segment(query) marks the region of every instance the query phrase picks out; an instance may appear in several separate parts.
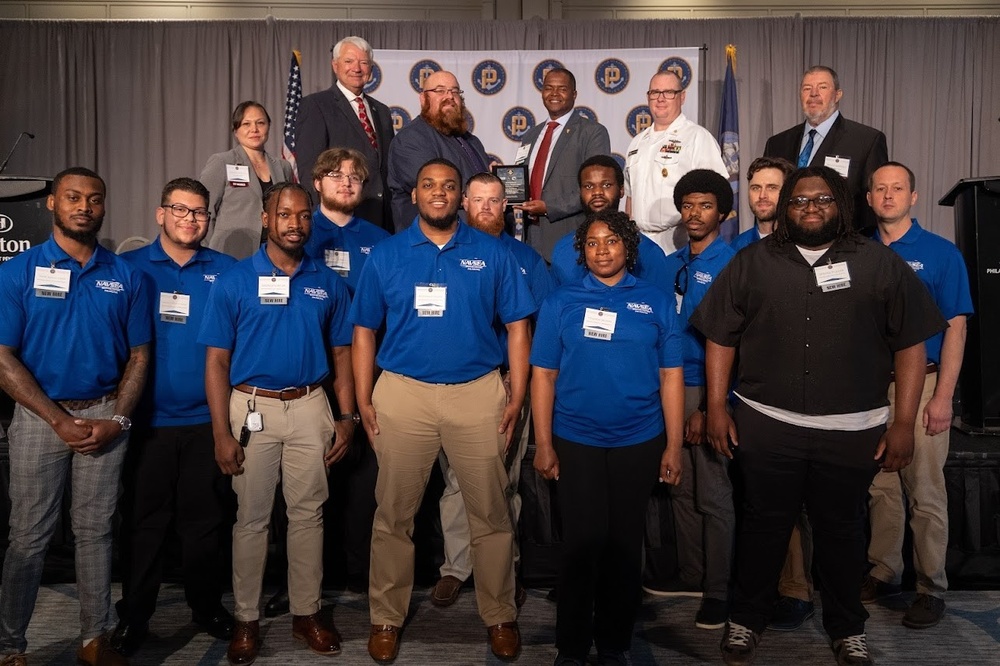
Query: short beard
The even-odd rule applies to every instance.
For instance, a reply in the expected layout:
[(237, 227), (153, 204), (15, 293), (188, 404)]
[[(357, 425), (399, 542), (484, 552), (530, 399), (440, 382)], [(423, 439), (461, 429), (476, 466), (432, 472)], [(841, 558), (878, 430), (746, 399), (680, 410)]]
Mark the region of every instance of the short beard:
[(78, 231), (69, 228), (56, 212), (53, 215), (55, 224), (65, 236), (79, 243), (88, 245), (94, 243), (103, 224), (103, 217), (96, 219), (97, 224), (93, 229), (86, 231)]
[(838, 216), (824, 223), (820, 228), (813, 230), (805, 230), (789, 220), (786, 220), (787, 228), (787, 235), (790, 241), (798, 246), (808, 248), (818, 248), (837, 239), (840, 234), (840, 221)]
[(478, 230), (493, 236), (499, 236), (503, 231), (505, 223), (503, 216), (499, 215), (489, 219), (487, 222), (481, 222), (480, 219), (475, 219), (469, 218), (469, 225)]
[(468, 122), (465, 116), (465, 111), (464, 102), (459, 102), (456, 106), (449, 110), (431, 114), (429, 106), (429, 100), (421, 104), (421, 117), (432, 127), (440, 133), (449, 136), (465, 135), (468, 131)]
[(332, 198), (321, 197), (322, 206), (335, 212), (348, 215), (352, 215), (354, 211), (360, 203), (360, 198), (358, 201), (346, 203)]
[(458, 218), (457, 212), (444, 213), (439, 217), (431, 217), (427, 216), (421, 212), (419, 218), (432, 227), (439, 230), (446, 230), (454, 224)]

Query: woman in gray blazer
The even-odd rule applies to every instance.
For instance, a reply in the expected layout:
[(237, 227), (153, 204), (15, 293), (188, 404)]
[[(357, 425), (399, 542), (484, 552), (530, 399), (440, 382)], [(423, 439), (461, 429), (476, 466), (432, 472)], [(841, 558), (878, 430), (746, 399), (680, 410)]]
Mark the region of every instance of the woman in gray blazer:
[(262, 230), (261, 219), (263, 193), (270, 185), (292, 180), (292, 166), (285, 160), (268, 155), (265, 149), (271, 123), (270, 117), (263, 105), (254, 101), (244, 101), (237, 106), (232, 115), (232, 130), (239, 145), (232, 150), (212, 155), (208, 160), (199, 178), (210, 192), (209, 208), (213, 216), (213, 223), (208, 242), (208, 247), (241, 259), (251, 256), (260, 246)]

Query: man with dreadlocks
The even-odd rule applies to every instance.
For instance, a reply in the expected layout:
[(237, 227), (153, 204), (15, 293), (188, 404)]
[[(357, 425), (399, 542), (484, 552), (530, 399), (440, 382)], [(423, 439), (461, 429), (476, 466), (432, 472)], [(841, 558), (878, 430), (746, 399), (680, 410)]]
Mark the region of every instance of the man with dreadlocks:
[[(860, 587), (866, 564), (864, 524), (868, 488), (877, 470), (896, 471), (912, 459), (915, 417), (925, 372), (924, 340), (947, 326), (929, 294), (912, 271), (895, 253), (853, 232), (853, 203), (843, 179), (829, 167), (808, 167), (792, 173), (781, 189), (776, 232), (738, 253), (709, 290), (690, 322), (707, 337), (708, 439), (717, 452), (731, 458), (736, 451), (745, 492), (745, 512), (738, 541), (731, 611), (721, 646), (725, 664), (749, 664), (775, 604), (776, 587), (793, 524), (804, 502), (813, 528), (825, 627), (839, 665), (873, 665), (864, 634), (867, 614), (860, 600)], [(887, 389), (894, 372), (896, 389), (895, 420), (887, 429)], [(725, 407), (737, 352), (736, 406), (731, 418)]]

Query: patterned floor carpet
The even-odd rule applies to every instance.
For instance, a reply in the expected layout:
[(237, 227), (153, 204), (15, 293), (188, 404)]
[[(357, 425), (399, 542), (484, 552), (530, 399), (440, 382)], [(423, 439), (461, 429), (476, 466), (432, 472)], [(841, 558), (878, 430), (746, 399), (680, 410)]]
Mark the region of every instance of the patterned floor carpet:
[[(901, 627), (900, 618), (910, 595), (897, 596), (889, 605), (873, 606), (867, 627), (870, 644), (878, 665), (922, 665), (997, 664), (1000, 651), (1000, 591), (984, 592), (952, 592), (948, 597), (948, 614), (936, 628), (918, 632)], [(474, 593), (467, 588), (453, 607), (442, 610), (431, 605), (425, 588), (414, 591), (411, 619), (403, 633), (402, 648), (396, 663), (402, 666), (462, 666), (500, 663), (488, 650), (485, 632), (475, 612)], [(699, 603), (697, 599), (666, 599), (647, 597), (636, 626), (632, 655), (634, 666), (721, 663), (718, 648), (721, 632), (695, 629), (693, 619)], [(332, 659), (315, 655), (292, 638), (290, 615), (264, 621), (262, 628), (264, 643), (257, 665), (345, 664), (356, 665), (374, 664), (367, 655), (368, 608), (365, 596), (337, 592), (325, 597), (325, 612), (331, 612), (344, 640), (342, 653)], [(151, 626), (152, 636), (130, 662), (136, 666), (162, 664), (197, 666), (225, 664), (226, 645), (196, 631), (178, 586), (165, 586)], [(73, 584), (57, 584), (43, 587), (28, 634), (31, 666), (74, 664), (78, 627), (78, 608)], [(767, 632), (759, 647), (756, 665), (801, 666), (836, 663), (826, 641), (818, 608), (816, 616), (794, 633)], [(554, 604), (545, 599), (545, 590), (531, 590), (519, 620), (524, 646), (519, 665), (546, 666), (554, 661)]]

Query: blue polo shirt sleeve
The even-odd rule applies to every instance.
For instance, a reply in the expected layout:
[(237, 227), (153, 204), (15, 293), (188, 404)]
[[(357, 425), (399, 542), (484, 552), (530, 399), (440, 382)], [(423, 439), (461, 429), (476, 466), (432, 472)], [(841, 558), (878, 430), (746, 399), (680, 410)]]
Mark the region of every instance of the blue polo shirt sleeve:
[(363, 268), (359, 278), (350, 310), (349, 323), (375, 330), (381, 326), (385, 318), (387, 310), (387, 305), (384, 292), (379, 273), (380, 260), (382, 255), (377, 246)]
[(25, 261), (15, 258), (0, 266), (0, 310), (3, 314), (0, 318), (0, 344), (17, 349), (21, 347), (22, 339), (26, 324), (26, 314), (23, 301), (23, 295), (25, 291), (25, 270), (21, 270), (19, 265)]
[(560, 293), (558, 290), (544, 300), (538, 313), (530, 356), (530, 364), (542, 368), (558, 370), (560, 366), (562, 351), (561, 329), (562, 325), (560, 320), (561, 302)]
[(351, 305), (351, 298), (345, 281), (334, 274), (335, 280), (329, 280), (333, 294), (334, 309), (328, 327), (328, 344), (333, 347), (351, 345), (353, 329), (348, 316)]
[(657, 346), (658, 363), (660, 368), (670, 368), (681, 367), (684, 361), (683, 350), (683, 338), (682, 333), (683, 327), (672, 303), (665, 298), (658, 310), (662, 314)]
[(536, 304), (540, 306), (548, 296), (551, 293), (556, 289), (556, 283), (544, 260), (538, 255), (535, 265), (529, 270), (530, 286), (530, 290), (535, 300)]
[(651, 283), (668, 293), (672, 293), (674, 276), (667, 267), (667, 257), (659, 245), (642, 234), (638, 251), (638, 261), (635, 270), (635, 276)]
[(949, 320), (960, 315), (972, 315), (974, 311), (970, 290), (968, 272), (961, 253), (952, 246), (948, 252), (941, 258), (943, 264), (934, 295), (936, 301), (944, 317)]
[(498, 255), (500, 266), (497, 300), (498, 316), (503, 324), (508, 324), (529, 317), (536, 312), (537, 307), (527, 281), (523, 275), (513, 255), (509, 250), (498, 245), (499, 250)]
[(238, 300), (229, 285), (239, 278), (237, 265), (218, 276), (209, 293), (202, 325), (196, 341), (207, 346), (233, 351), (235, 347), (238, 313)]
[(128, 347), (133, 348), (150, 343), (153, 338), (153, 331), (154, 301), (152, 295), (156, 290), (153, 280), (145, 273), (131, 264), (127, 264), (132, 270), (132, 286), (129, 311), (126, 327), (126, 336)]

